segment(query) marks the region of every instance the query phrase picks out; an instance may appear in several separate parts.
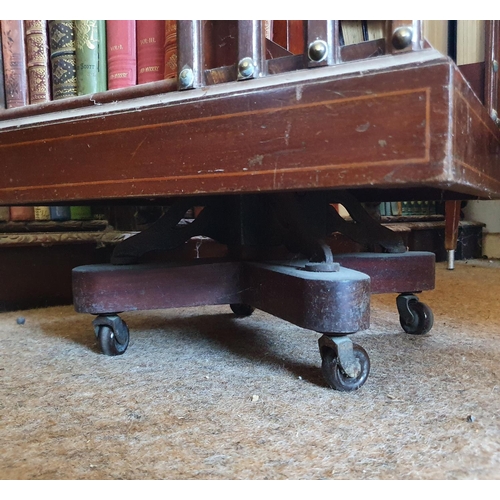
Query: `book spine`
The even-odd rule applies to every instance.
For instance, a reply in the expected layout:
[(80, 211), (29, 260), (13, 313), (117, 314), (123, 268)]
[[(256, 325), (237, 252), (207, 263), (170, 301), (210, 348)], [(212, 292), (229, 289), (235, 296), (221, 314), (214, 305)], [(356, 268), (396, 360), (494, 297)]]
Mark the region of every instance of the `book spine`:
[(24, 25), (22, 20), (1, 20), (2, 42), (2, 46), (4, 69), (4, 80), (6, 104), (6, 108), (12, 108), (24, 106), (29, 104), (27, 71), (25, 51)]
[(73, 220), (88, 220), (92, 219), (92, 214), (91, 207), (89, 206), (71, 206), (70, 209), (70, 219)]
[(98, 20), (97, 23), (98, 27), (99, 39), (100, 40), (98, 52), (99, 52), (98, 63), (99, 63), (98, 76), (98, 88), (104, 90), (104, 91), (108, 89), (108, 85), (107, 56), (107, 45), (106, 24), (106, 20)]
[(156, 81), (164, 79), (165, 55), (165, 21), (157, 20), (136, 20), (137, 40), (137, 82), (140, 84)]
[(49, 27), (50, 57), (52, 72), (52, 91), (54, 100), (61, 99), (77, 95), (75, 42), (75, 36), (74, 21), (68, 20), (49, 20)]
[(164, 79), (172, 78), (177, 78), (177, 20), (166, 20), (164, 25), (165, 31), (165, 46), (164, 48), (165, 56)]
[(104, 22), (96, 20), (75, 20), (76, 71), (77, 89), (78, 95), (83, 95), (90, 94), (107, 90), (106, 79), (102, 74), (106, 64), (101, 61), (103, 50), (103, 45), (105, 48), (105, 35)]
[(51, 206), (50, 209), (50, 219), (54, 221), (63, 221), (70, 220), (70, 207), (68, 206)]
[(31, 221), (35, 219), (34, 212), (34, 208), (25, 206), (11, 206), (10, 209), (10, 220), (15, 221)]
[(28, 77), (29, 100), (31, 104), (34, 104), (51, 100), (50, 68), (50, 64), (48, 44), (48, 34), (47, 21), (43, 20), (24, 20)]
[(5, 93), (4, 76), (3, 54), (2, 47), (2, 39), (1, 28), (0, 30), (0, 109), (5, 109), (6, 107)]
[(107, 43), (108, 88), (109, 90), (132, 86), (137, 84), (137, 64), (136, 41), (136, 21), (132, 20), (111, 20), (106, 21)]
[(8, 206), (0, 206), (0, 221), (5, 222), (10, 220), (10, 210)]
[(48, 206), (35, 206), (34, 209), (34, 220), (41, 221), (46, 220), (50, 220), (50, 207)]

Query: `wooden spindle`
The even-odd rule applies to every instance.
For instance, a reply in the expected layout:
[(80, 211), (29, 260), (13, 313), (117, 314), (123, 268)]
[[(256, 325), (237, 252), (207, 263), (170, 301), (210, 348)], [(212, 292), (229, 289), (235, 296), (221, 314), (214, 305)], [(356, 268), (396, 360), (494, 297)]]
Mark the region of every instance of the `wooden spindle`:
[(447, 269), (452, 270), (454, 269), (455, 252), (457, 246), (459, 225), (460, 219), (461, 201), (457, 200), (447, 200), (445, 203), (445, 249), (447, 252)]
[(339, 30), (339, 22), (336, 20), (320, 21), (304, 21), (304, 40), (305, 42), (304, 55), (307, 67), (312, 67), (332, 65), (338, 64), (341, 60), (340, 53)]
[(391, 54), (420, 50), (423, 48), (422, 22), (419, 20), (393, 20), (389, 21), (386, 21), (386, 53)]
[(178, 22), (178, 26), (177, 30), (178, 34), (178, 86), (179, 90), (198, 88), (203, 85), (203, 39), (202, 35), (203, 27), (203, 21), (197, 20), (184, 20)]
[(237, 79), (242, 80), (259, 77), (265, 75), (266, 71), (265, 44), (265, 33), (263, 27), (263, 21), (253, 20), (240, 20), (238, 23), (238, 66)]
[(273, 23), (273, 41), (293, 54), (302, 54), (304, 51), (304, 22), (299, 20), (275, 20)]

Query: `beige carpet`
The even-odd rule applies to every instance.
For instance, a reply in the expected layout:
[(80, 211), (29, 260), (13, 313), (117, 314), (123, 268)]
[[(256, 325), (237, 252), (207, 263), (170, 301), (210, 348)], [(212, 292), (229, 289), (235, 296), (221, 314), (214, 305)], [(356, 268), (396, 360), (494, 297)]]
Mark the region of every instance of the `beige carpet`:
[[(247, 319), (235, 319), (228, 307), (211, 307), (122, 314), (131, 329), (131, 344), (124, 356), (110, 358), (99, 353), (91, 326), (92, 316), (73, 313), (71, 306), (0, 314), (0, 479), (500, 479), (500, 265), (481, 261), (457, 264), (455, 271), (447, 271), (442, 263), (437, 266), (437, 290), (423, 293), (422, 300), (432, 307), (436, 321), (430, 336), (416, 337), (403, 333), (399, 325), (394, 295), (373, 296), (371, 329), (353, 336), (370, 354), (372, 369), (368, 382), (356, 393), (340, 393), (327, 388), (321, 376), (316, 334), (259, 312)], [(26, 318), (23, 326), (16, 323), (19, 316)]]

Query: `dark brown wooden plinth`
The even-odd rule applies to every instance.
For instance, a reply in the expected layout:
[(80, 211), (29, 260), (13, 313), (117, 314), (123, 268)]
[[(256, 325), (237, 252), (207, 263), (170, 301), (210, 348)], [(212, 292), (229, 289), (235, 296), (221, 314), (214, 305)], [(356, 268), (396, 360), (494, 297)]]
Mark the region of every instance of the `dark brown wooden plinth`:
[(370, 293), (413, 292), (432, 289), (434, 285), (434, 254), (426, 252), (408, 252), (404, 254), (347, 254), (334, 257), (341, 265), (339, 272), (313, 272), (304, 270), (305, 261), (296, 261), (269, 263), (203, 260), (173, 264), (103, 265), (81, 266), (73, 269), (73, 289), (74, 305), (77, 312), (96, 314), (109, 314), (128, 311), (225, 304), (248, 304), (299, 326), (323, 333), (353, 333), (369, 327), (369, 311)]

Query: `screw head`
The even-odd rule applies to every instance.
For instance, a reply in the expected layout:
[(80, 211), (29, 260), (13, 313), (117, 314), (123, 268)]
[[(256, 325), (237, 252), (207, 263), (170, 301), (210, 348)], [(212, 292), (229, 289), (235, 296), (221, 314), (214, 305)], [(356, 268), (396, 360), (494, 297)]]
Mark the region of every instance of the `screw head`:
[(411, 43), (413, 34), (413, 30), (409, 27), (403, 26), (396, 29), (393, 34), (392, 41), (393, 45), (397, 50), (401, 50), (407, 48)]
[(250, 57), (246, 57), (246, 58), (241, 59), (238, 64), (238, 76), (242, 78), (247, 78), (253, 76), (253, 75), (255, 71), (255, 66), (254, 62)]
[(326, 59), (328, 52), (328, 45), (322, 40), (316, 40), (310, 44), (308, 48), (308, 56), (311, 61), (316, 62), (320, 62)]
[(187, 68), (182, 69), (182, 70), (179, 74), (179, 81), (182, 88), (186, 88), (191, 86), (193, 84), (194, 80), (194, 74), (192, 70), (192, 69), (187, 67)]

